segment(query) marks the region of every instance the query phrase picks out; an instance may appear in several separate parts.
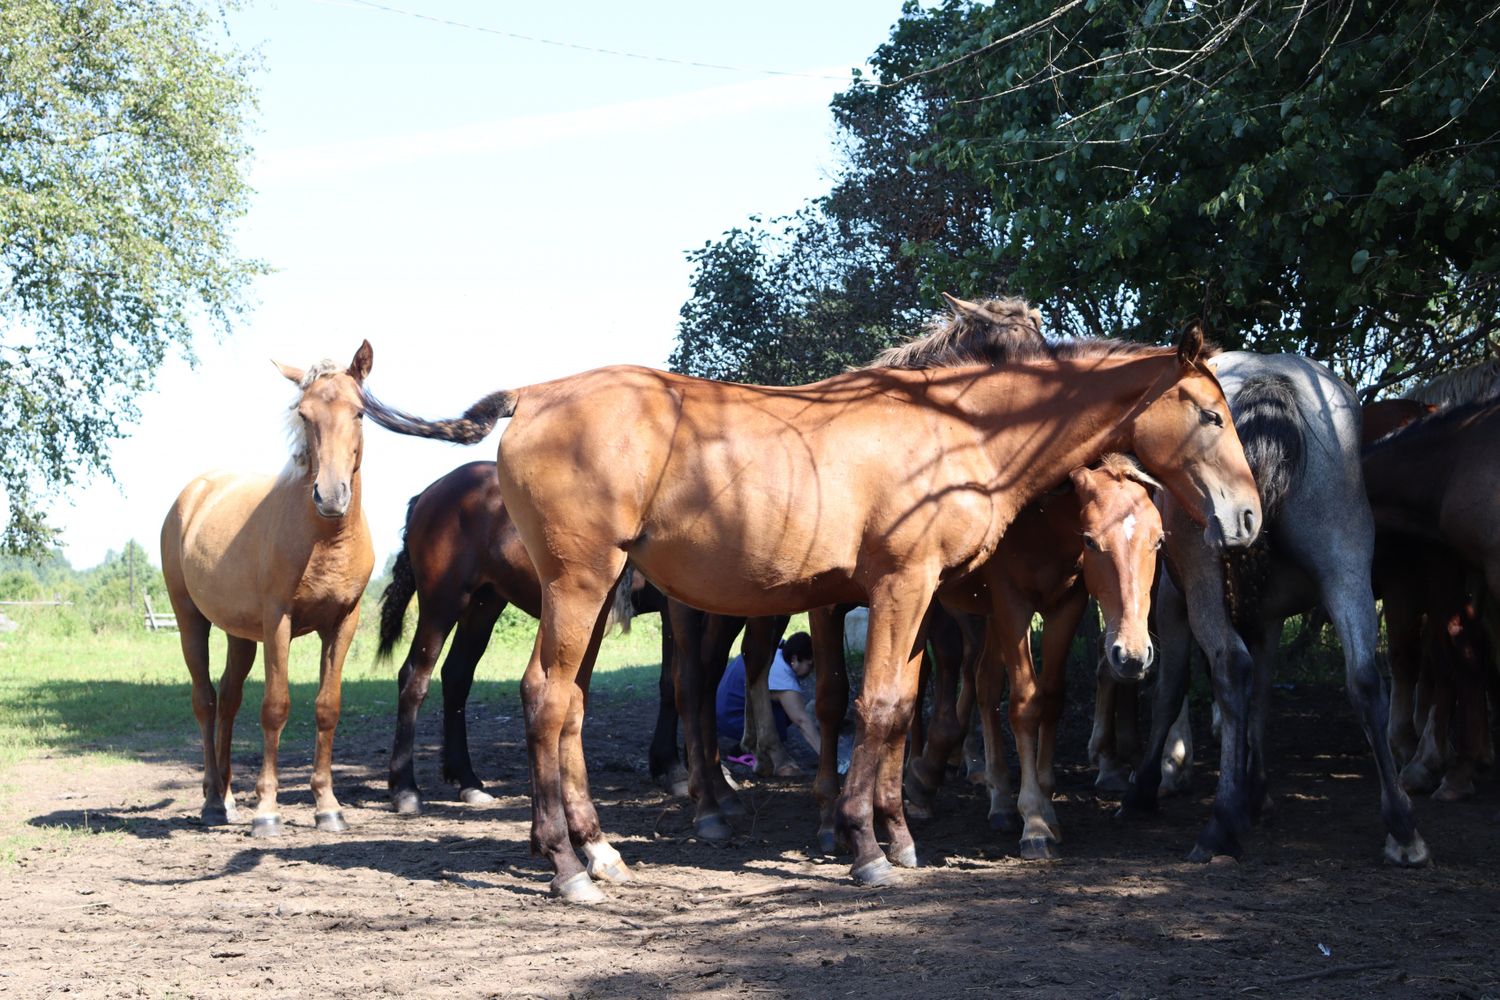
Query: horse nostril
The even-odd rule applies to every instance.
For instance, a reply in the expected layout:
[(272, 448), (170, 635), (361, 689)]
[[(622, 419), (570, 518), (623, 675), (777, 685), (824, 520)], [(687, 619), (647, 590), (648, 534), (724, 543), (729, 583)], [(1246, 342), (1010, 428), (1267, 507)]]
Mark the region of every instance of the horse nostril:
[(1255, 535), (1256, 514), (1253, 509), (1247, 508), (1242, 512), (1241, 519), (1242, 529), (1245, 536), (1248, 537)]
[(314, 483), (312, 495), (315, 504), (321, 505), (323, 501), (318, 485)]

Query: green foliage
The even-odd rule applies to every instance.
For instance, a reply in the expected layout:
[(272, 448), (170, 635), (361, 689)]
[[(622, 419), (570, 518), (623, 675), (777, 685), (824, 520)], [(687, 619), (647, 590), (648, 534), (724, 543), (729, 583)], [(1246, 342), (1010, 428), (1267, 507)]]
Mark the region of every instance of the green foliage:
[[(1036, 0), (990, 5), (951, 0), (929, 10), (909, 1), (889, 40), (871, 58), (874, 80), (861, 79), (834, 101), (845, 161), (829, 194), (809, 207), (838, 250), (820, 255), (817, 287), (850, 301), (862, 278), (888, 289), (883, 304), (856, 312), (863, 327), (910, 333), (912, 316), (942, 290), (974, 298), (1006, 291), (1041, 303), (1054, 333), (1158, 339), (1189, 316), (1202, 315), (1225, 346), (1296, 351), (1327, 361), (1348, 379), (1373, 389), (1476, 359), (1500, 324), (1500, 80), (1500, 20), (1484, 4), (1350, 0), (1266, 7), (1254, 0), (1209, 4), (1099, 0), (1063, 5)], [(734, 234), (694, 256), (700, 270), (674, 362), (688, 368), (705, 357), (704, 374), (755, 368), (748, 345), (767, 344), (788, 355), (800, 348), (782, 343), (812, 320), (796, 253), (768, 254), (755, 235)], [(726, 366), (707, 348), (728, 343)]]
[(224, 331), (241, 307), (244, 286), (260, 266), (235, 254), (231, 227), (247, 208), (245, 120), (254, 103), (244, 59), (213, 39), (223, 31), (195, 0), (7, 0), (0, 8), (0, 476), (9, 509), (0, 547), (39, 552), (52, 536), (38, 510), (47, 494), (67, 487), (87, 470), (109, 471), (108, 446), (136, 415), (135, 403), (172, 347), (189, 354), (193, 322), (204, 317)]

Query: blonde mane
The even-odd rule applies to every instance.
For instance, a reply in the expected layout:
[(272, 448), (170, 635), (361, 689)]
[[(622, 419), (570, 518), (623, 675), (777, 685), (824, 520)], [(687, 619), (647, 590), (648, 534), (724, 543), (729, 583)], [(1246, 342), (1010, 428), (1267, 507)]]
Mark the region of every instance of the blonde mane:
[(1441, 374), (1406, 393), (1405, 398), (1446, 408), (1467, 403), (1485, 402), (1500, 395), (1500, 357), (1492, 357), (1484, 361)]
[(285, 431), (290, 449), (289, 462), (282, 475), (299, 474), (307, 470), (307, 448), (305, 423), (298, 416), (298, 406), (307, 389), (320, 379), (345, 371), (347, 367), (329, 359), (323, 359), (309, 367), (297, 385), (297, 395), (288, 408), (285, 418)]

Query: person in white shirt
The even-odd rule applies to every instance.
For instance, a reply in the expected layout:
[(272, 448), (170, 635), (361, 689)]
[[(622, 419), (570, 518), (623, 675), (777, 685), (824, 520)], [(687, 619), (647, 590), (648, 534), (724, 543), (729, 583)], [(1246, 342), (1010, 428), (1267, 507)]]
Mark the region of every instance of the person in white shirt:
[[(808, 711), (801, 692), (800, 681), (811, 673), (813, 664), (810, 636), (804, 631), (789, 636), (781, 643), (774, 656), (768, 673), (768, 684), (776, 726), (780, 736), (784, 742), (793, 726), (815, 752), (819, 747), (819, 732), (816, 722)], [(716, 698), (716, 712), (719, 734), (724, 740), (737, 741), (743, 730), (746, 692), (744, 657), (742, 653), (730, 661), (718, 687)]]

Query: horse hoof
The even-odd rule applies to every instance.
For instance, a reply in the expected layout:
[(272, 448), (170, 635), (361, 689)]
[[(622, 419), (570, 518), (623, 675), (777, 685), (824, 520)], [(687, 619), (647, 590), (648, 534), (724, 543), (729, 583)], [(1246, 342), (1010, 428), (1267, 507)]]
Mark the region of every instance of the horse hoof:
[(549, 889), (550, 895), (568, 903), (589, 905), (604, 902), (607, 898), (606, 894), (595, 885), (587, 872), (580, 872), (560, 882), (555, 879), (551, 882)]
[(1122, 797), (1128, 792), (1129, 788), (1128, 778), (1118, 773), (1107, 774), (1101, 771), (1094, 784), (1096, 793), (1105, 797), (1117, 798)]
[(1019, 812), (998, 812), (989, 814), (989, 822), (992, 830), (1005, 833), (1018, 833), (1022, 826)]
[(623, 860), (591, 867), (588, 871), (589, 876), (596, 880), (617, 884), (622, 884), (632, 881), (633, 874)]
[(1431, 863), (1431, 855), (1421, 836), (1414, 831), (1411, 845), (1402, 845), (1393, 836), (1388, 834), (1384, 851), (1384, 858), (1387, 863), (1401, 867), (1422, 867)]
[(895, 869), (887, 858), (881, 856), (865, 864), (856, 866), (851, 869), (851, 876), (856, 883), (864, 886), (877, 887), (891, 885), (899, 879)]
[(731, 827), (721, 815), (715, 814), (694, 820), (694, 833), (700, 839), (713, 842), (726, 842), (732, 837), (733, 832)]
[(1409, 794), (1417, 794), (1431, 791), (1438, 786), (1438, 780), (1435, 774), (1423, 764), (1414, 760), (1401, 770), (1398, 780), (1401, 788)]
[(820, 853), (826, 856), (832, 856), (837, 854), (837, 842), (834, 833), (830, 830), (819, 830), (817, 834), (817, 845)]
[(730, 817), (741, 817), (747, 815), (748, 811), (737, 795), (728, 795), (720, 798), (718, 802), (722, 815)]
[(460, 799), (466, 804), (473, 806), (489, 804), (495, 802), (495, 797), (487, 792), (481, 787), (476, 786), (462, 789), (459, 794)]
[(235, 821), (235, 817), (223, 806), (204, 806), (201, 812), (201, 824), (206, 827), (227, 825)]
[(422, 802), (419, 793), (409, 790), (404, 790), (393, 793), (392, 802), (395, 813), (402, 816), (419, 816), (422, 812)]
[(347, 831), (348, 827), (339, 809), (315, 813), (315, 824), (317, 829), (323, 832), (336, 833)]
[(689, 782), (685, 779), (678, 781), (673, 781), (667, 789), (672, 796), (679, 798), (690, 798), (690, 793)]
[(1050, 861), (1057, 860), (1060, 856), (1057, 845), (1045, 837), (1021, 838), (1019, 850), (1020, 855), (1023, 859), (1031, 861)]
[(1449, 779), (1445, 777), (1436, 790), (1432, 793), (1431, 797), (1434, 801), (1452, 803), (1466, 801), (1474, 796), (1475, 790), (1471, 781), (1458, 781), (1450, 783)]
[(281, 819), (278, 815), (258, 815), (253, 817), (251, 825), (251, 836), (255, 838), (266, 838), (279, 837), (285, 832)]
[(888, 852), (887, 858), (892, 865), (903, 868), (914, 868), (918, 867), (917, 853), (914, 844), (909, 844), (898, 851)]
[(908, 819), (921, 822), (930, 821), (933, 817), (933, 810), (930, 802), (926, 802), (907, 797), (905, 801), (905, 812)]

